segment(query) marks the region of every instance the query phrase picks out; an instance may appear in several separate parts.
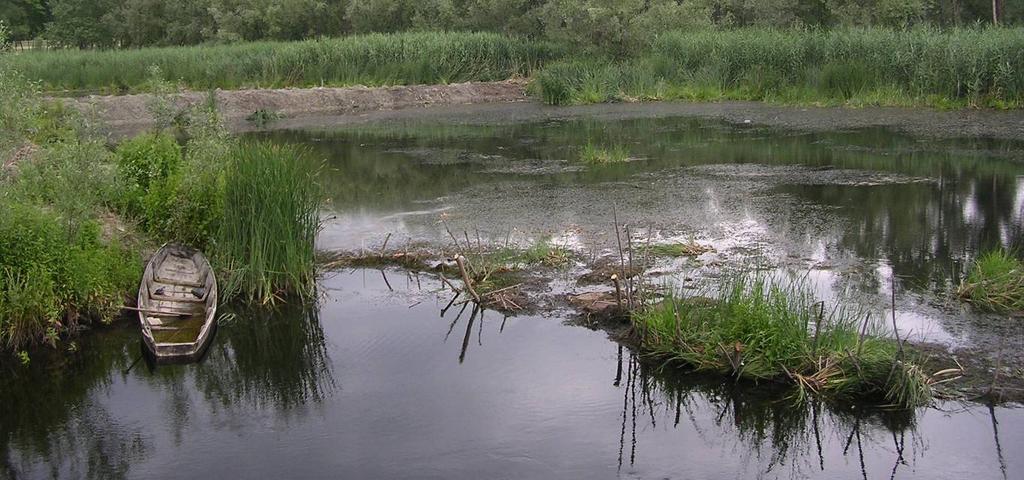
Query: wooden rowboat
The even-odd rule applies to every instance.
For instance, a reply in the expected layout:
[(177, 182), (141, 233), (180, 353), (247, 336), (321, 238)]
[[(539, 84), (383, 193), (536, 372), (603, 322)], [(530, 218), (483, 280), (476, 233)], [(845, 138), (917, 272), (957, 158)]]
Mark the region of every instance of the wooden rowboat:
[(175, 244), (165, 244), (148, 262), (142, 279), (138, 296), (138, 309), (144, 346), (158, 363), (183, 362), (194, 361), (201, 357), (213, 336), (216, 327), (215, 316), (217, 304), (217, 285), (214, 273), (206, 257), (195, 249)]

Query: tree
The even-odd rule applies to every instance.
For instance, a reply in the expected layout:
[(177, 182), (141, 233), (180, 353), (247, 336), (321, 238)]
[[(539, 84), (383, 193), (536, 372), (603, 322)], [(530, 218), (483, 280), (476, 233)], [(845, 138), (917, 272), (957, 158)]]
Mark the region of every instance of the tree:
[(45, 37), (50, 41), (59, 45), (83, 48), (98, 47), (110, 47), (118, 44), (110, 25), (116, 22), (111, 18), (117, 3), (117, 0), (52, 0), (50, 4), (52, 10), (53, 20), (46, 26)]
[(45, 25), (50, 19), (50, 10), (45, 0), (0, 0), (0, 20), (7, 24), (9, 39), (15, 41), (32, 39), (43, 31)]

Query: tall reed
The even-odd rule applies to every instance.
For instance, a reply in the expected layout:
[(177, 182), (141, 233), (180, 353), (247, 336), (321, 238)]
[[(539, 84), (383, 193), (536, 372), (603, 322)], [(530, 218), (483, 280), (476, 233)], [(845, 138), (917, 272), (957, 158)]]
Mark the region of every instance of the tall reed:
[(228, 274), (220, 281), (224, 297), (265, 304), (279, 302), (289, 298), (310, 299), (314, 295), (315, 281), (314, 241), (319, 228), (319, 209), (321, 201), (321, 190), (317, 182), (319, 165), (297, 148), (263, 143), (251, 143), (238, 146), (232, 153), (225, 174), (224, 209), (214, 251), (217, 267)]
[(707, 99), (724, 98), (813, 102), (817, 101), (892, 104), (942, 104), (1003, 107), (1020, 106), (1024, 98), (1024, 30), (981, 28), (942, 30), (930, 28), (903, 30), (868, 28), (799, 31), (746, 28), (731, 30), (704, 30), (666, 33), (658, 37), (643, 56), (622, 62), (551, 63), (538, 75), (538, 83), (548, 104), (589, 103), (626, 97), (664, 99)]
[(170, 80), (192, 89), (235, 88), (305, 87), (312, 86), (432, 84), (468, 81), (493, 81), (528, 75), (544, 62), (558, 55), (561, 49), (553, 44), (519, 39), (491, 33), (416, 32), (391, 34), (373, 34), (293, 42), (258, 42), (231, 44), (102, 51), (61, 50), (32, 52), (6, 56), (5, 61), (29, 78), (41, 81), (43, 88), (51, 91), (70, 90), (145, 91), (150, 77), (150, 68), (156, 65)]

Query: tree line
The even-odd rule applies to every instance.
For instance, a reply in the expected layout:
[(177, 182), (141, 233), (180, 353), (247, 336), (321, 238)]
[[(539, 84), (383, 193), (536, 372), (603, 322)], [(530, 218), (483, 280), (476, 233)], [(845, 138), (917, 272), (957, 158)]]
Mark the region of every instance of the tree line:
[(1024, 25), (1024, 2), (1000, 0), (0, 0), (0, 20), (8, 26), (12, 40), (44, 39), (54, 45), (84, 48), (138, 47), (262, 40), (290, 40), (361, 33), (415, 30), (465, 30), (498, 32), (528, 37), (571, 41), (579, 44), (627, 47), (654, 32), (675, 28), (722, 26), (822, 27), (856, 25), (877, 25), (901, 28), (924, 24), (940, 26), (967, 26), (977, 24)]

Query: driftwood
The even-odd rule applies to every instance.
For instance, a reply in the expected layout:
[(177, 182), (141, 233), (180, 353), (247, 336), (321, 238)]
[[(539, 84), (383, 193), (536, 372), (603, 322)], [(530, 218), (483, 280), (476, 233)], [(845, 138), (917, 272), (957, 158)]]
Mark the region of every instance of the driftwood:
[(482, 301), (480, 297), (473, 287), (472, 281), (468, 274), (465, 265), (465, 259), (462, 255), (458, 255), (455, 259), (458, 266), (466, 289), (476, 302), (479, 303)]

